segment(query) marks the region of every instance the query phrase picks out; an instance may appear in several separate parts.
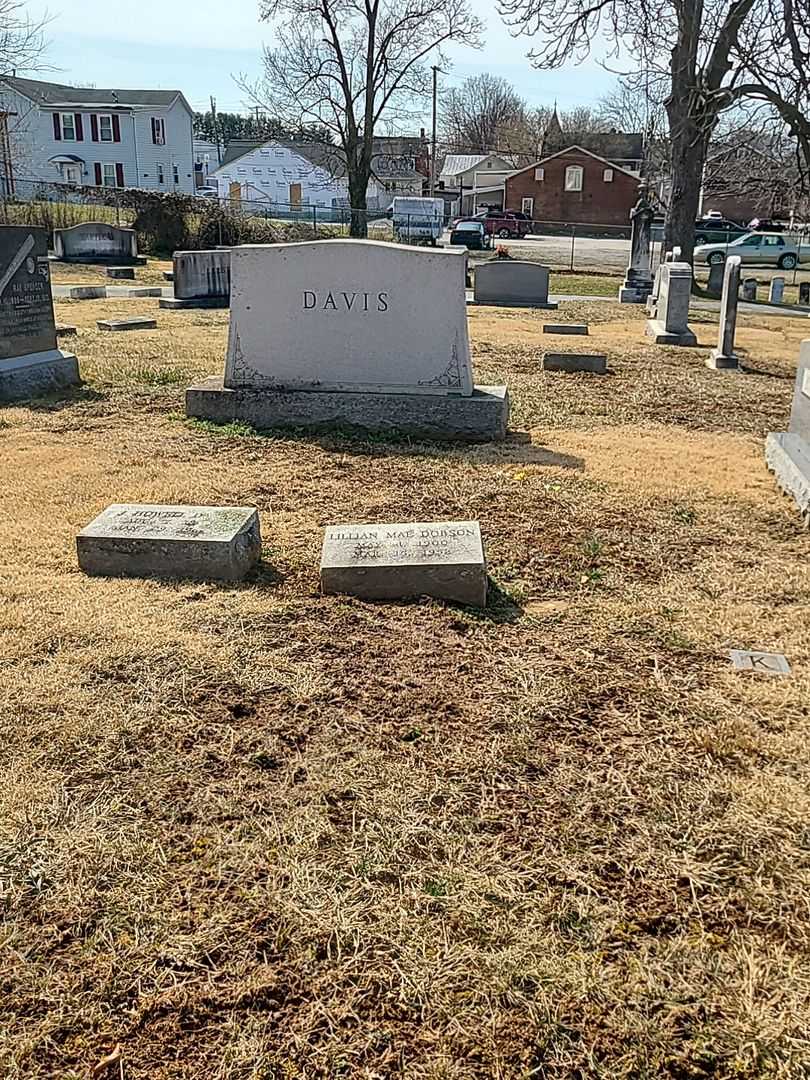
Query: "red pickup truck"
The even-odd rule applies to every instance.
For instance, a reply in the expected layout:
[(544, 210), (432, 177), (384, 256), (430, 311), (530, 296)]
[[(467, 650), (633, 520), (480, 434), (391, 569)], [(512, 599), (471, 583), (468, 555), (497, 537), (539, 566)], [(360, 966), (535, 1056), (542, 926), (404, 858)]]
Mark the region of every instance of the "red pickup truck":
[(471, 215), (459, 220), (468, 220), (481, 222), (489, 235), (505, 239), (511, 238), (515, 239), (522, 238), (531, 232), (532, 222), (528, 215), (521, 212), (496, 209), (481, 212), (475, 215)]

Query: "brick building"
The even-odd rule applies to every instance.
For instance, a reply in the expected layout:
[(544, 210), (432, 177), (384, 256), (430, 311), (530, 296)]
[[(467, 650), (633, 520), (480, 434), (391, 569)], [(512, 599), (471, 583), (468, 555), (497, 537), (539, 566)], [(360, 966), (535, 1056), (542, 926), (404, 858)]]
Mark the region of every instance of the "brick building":
[(505, 208), (526, 213), (535, 220), (552, 222), (628, 226), (630, 211), (638, 199), (639, 175), (579, 146), (571, 146), (508, 176), (505, 181)]

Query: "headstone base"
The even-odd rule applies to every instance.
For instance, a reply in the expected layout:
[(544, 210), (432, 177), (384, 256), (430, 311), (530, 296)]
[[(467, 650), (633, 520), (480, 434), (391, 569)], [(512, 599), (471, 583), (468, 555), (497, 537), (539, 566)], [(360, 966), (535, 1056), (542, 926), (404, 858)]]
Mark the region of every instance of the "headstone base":
[(546, 353), (543, 358), (542, 370), (565, 372), (569, 373), (582, 372), (605, 374), (607, 370), (607, 362), (605, 354), (551, 353), (550, 353)]
[(651, 319), (655, 319), (657, 313), (658, 297), (651, 295), (647, 298), (646, 305), (647, 314)]
[(107, 291), (106, 286), (75, 286), (68, 289), (68, 299), (79, 300), (102, 299), (107, 297)]
[(118, 254), (109, 256), (104, 255), (56, 257), (52, 261), (70, 264), (114, 266), (147, 266), (147, 256), (137, 256), (131, 258)]
[(11, 402), (37, 397), (73, 386), (79, 385), (81, 381), (76, 356), (70, 353), (55, 349), (43, 352), (30, 354), (0, 362), (0, 402)]
[(507, 431), (509, 400), (506, 386), (476, 386), (471, 397), (411, 394), (357, 393), (330, 391), (263, 391), (225, 388), (222, 376), (212, 376), (186, 390), (186, 412), (188, 417), (224, 424), (236, 421), (249, 424), (257, 429), (298, 428), (321, 430), (345, 427), (379, 433), (397, 433), (430, 440), (484, 442), (504, 439)]
[(803, 518), (806, 525), (810, 526), (810, 447), (799, 435), (788, 432), (778, 432), (767, 435), (765, 447), (765, 457), (768, 468), (774, 473), (777, 482), (784, 492), (794, 500)]
[(544, 310), (557, 310), (560, 305), (556, 302), (528, 302), (524, 300), (505, 297), (494, 300), (483, 300), (474, 298), (468, 301), (469, 306), (478, 306), (513, 307)]
[(646, 329), (647, 336), (652, 338), (657, 345), (671, 345), (693, 347), (697, 345), (696, 335), (691, 330), (680, 334), (667, 331), (664, 324), (656, 320), (647, 320)]
[(163, 298), (159, 300), (159, 308), (174, 310), (179, 309), (220, 309), (229, 307), (229, 298), (224, 296), (222, 297), (207, 297), (183, 299), (173, 298)]
[(135, 268), (132, 266), (107, 266), (106, 271), (106, 277), (113, 279), (119, 279), (134, 280), (135, 276)]
[(706, 361), (706, 365), (711, 369), (716, 370), (739, 370), (739, 360), (737, 356), (733, 354), (730, 355), (722, 353), (719, 349), (713, 349)]

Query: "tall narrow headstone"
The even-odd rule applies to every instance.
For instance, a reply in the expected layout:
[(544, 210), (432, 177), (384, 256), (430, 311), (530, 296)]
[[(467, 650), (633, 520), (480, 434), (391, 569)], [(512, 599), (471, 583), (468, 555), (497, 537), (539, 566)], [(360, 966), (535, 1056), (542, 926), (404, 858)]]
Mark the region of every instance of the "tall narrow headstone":
[(785, 279), (782, 277), (774, 277), (771, 281), (769, 291), (769, 302), (775, 304), (779, 304), (783, 302)]
[(810, 525), (810, 340), (804, 340), (801, 345), (791, 413), (788, 431), (768, 434), (765, 446), (765, 456), (768, 466), (774, 473), (781, 488), (794, 499), (806, 523)]
[(688, 263), (671, 262), (663, 264), (656, 318), (648, 320), (646, 327), (647, 335), (653, 338), (656, 344), (687, 346), (693, 346), (697, 343), (695, 335), (688, 326), (688, 319), (692, 280), (692, 268)]
[(39, 227), (17, 226), (0, 226), (0, 401), (14, 401), (36, 396), (80, 383), (76, 356), (58, 349), (50, 283), (46, 229)]
[(740, 365), (734, 350), (734, 343), (738, 306), (741, 260), (739, 256), (731, 256), (725, 262), (720, 314), (718, 345), (712, 352), (706, 362), (711, 369), (736, 369)]
[(618, 293), (620, 303), (644, 303), (652, 291), (653, 281), (650, 268), (651, 264), (651, 236), (654, 210), (647, 200), (646, 191), (642, 188), (637, 202), (630, 213), (631, 227), (631, 252), (625, 280)]
[(799, 286), (799, 304), (806, 305), (810, 304), (810, 282), (802, 282)]
[(708, 294), (713, 297), (720, 298), (722, 292), (725, 275), (725, 262), (711, 263), (709, 269), (709, 276), (707, 290)]

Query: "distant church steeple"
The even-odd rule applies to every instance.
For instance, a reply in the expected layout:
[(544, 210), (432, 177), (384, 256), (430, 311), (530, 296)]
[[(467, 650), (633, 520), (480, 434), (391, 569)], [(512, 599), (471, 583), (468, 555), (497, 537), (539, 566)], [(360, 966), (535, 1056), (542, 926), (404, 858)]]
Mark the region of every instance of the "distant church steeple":
[(544, 131), (542, 156), (545, 157), (558, 152), (566, 147), (566, 141), (559, 117), (557, 107), (557, 102), (555, 100), (552, 114), (547, 123)]

